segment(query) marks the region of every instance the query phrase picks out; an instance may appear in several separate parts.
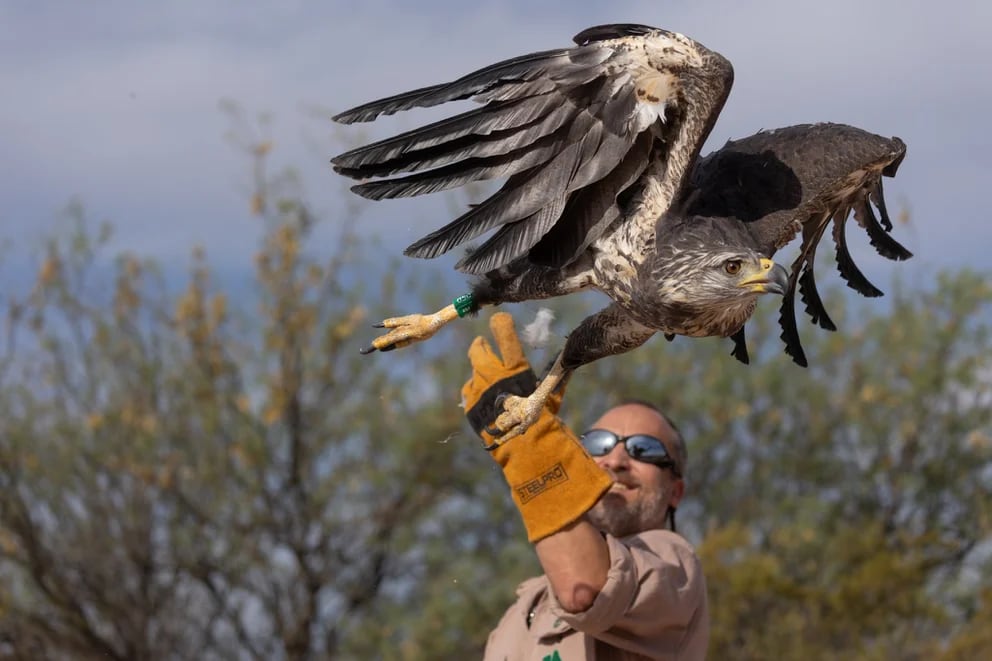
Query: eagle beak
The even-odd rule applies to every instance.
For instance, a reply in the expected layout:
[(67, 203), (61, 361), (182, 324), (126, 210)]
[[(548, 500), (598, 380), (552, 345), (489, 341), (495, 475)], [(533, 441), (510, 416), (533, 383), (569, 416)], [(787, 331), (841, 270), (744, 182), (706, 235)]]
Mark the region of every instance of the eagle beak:
[(759, 262), (759, 269), (744, 276), (737, 285), (746, 288), (755, 293), (771, 293), (784, 295), (788, 288), (789, 282), (789, 274), (786, 268), (766, 258), (761, 258)]

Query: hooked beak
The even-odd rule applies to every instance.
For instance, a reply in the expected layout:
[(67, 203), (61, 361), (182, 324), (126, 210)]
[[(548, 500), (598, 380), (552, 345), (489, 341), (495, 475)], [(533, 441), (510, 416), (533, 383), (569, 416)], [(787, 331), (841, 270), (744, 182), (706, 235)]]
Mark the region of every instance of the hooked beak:
[(737, 285), (755, 293), (772, 293), (782, 295), (786, 293), (789, 282), (789, 274), (786, 268), (766, 258), (761, 258), (758, 269), (744, 275)]

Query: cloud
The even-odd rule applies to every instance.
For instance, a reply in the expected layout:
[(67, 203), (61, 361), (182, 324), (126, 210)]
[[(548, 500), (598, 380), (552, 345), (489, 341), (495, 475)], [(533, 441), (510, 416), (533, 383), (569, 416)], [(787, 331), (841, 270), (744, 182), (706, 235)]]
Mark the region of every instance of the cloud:
[[(985, 122), (992, 100), (989, 86), (992, 49), (981, 30), (992, 22), (992, 10), (980, 2), (957, 2), (954, 12), (923, 2), (784, 2), (566, 2), (279, 3), (189, 2), (165, 3), (46, 3), (45, 8), (13, 2), (0, 7), (0, 72), (7, 101), (0, 108), (0, 131), (5, 137), (0, 173), (10, 193), (2, 215), (3, 234), (24, 236), (44, 232), (70, 197), (79, 194), (93, 215), (117, 223), (118, 246), (170, 260), (184, 259), (192, 242), (204, 244), (213, 258), (247, 265), (258, 237), (257, 222), (246, 212), (250, 180), (247, 160), (223, 138), (231, 123), (217, 108), (220, 98), (235, 99), (248, 113), (272, 112), (276, 166), (296, 165), (317, 208), (338, 219), (345, 212), (344, 183), (329, 171), (326, 159), (359, 135), (378, 137), (415, 125), (430, 114), (395, 117), (369, 127), (341, 130), (306, 118), (303, 109), (318, 105), (335, 111), (383, 95), (448, 79), (512, 55), (566, 44), (573, 33), (596, 23), (626, 21), (649, 23), (684, 32), (730, 57), (736, 68), (736, 85), (708, 148), (763, 128), (817, 120), (841, 121), (905, 139), (910, 151), (897, 179), (887, 188), (898, 208), (900, 199), (912, 208), (921, 262), (936, 265), (967, 263), (984, 266), (984, 247), (992, 243), (983, 190), (992, 175)], [(375, 204), (363, 213), (364, 225), (390, 234), (388, 245), (405, 245), (451, 217), (450, 201), (429, 199)]]

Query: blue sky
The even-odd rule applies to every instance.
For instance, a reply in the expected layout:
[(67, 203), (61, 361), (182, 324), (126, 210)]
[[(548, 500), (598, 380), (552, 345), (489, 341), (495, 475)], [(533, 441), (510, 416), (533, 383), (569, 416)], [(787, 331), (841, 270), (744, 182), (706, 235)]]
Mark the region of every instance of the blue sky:
[[(0, 106), (1, 235), (30, 250), (60, 222), (60, 211), (72, 197), (81, 200), (92, 218), (110, 220), (117, 227), (115, 247), (184, 266), (192, 244), (204, 245), (212, 262), (235, 273), (248, 270), (261, 231), (248, 211), (249, 171), (245, 158), (225, 137), (231, 122), (219, 109), (220, 99), (232, 99), (249, 115), (271, 113), (276, 165), (296, 166), (316, 209), (328, 219), (326, 234), (347, 215), (346, 183), (331, 172), (327, 159), (363, 137), (378, 137), (422, 122), (426, 115), (410, 114), (362, 128), (335, 127), (319, 116), (377, 97), (441, 81), (515, 54), (566, 45), (579, 29), (605, 22), (640, 22), (683, 32), (729, 57), (736, 69), (735, 87), (705, 152), (760, 129), (812, 121), (841, 121), (906, 140), (909, 152), (896, 180), (886, 183), (891, 209), (910, 208), (914, 226), (897, 228), (898, 236), (917, 256), (913, 269), (963, 265), (985, 268), (992, 236), (985, 200), (992, 182), (992, 139), (986, 125), (992, 108), (992, 48), (986, 34), (992, 23), (992, 5), (975, 1), (944, 2), (845, 0), (831, 1), (561, 2), (248, 2), (189, 0), (153, 3), (14, 0), (0, 4), (0, 76), (4, 101)], [(362, 228), (385, 235), (394, 252), (452, 217), (451, 200), (425, 199), (376, 203), (361, 213)], [(863, 270), (885, 281), (891, 271), (860, 236), (851, 240)]]

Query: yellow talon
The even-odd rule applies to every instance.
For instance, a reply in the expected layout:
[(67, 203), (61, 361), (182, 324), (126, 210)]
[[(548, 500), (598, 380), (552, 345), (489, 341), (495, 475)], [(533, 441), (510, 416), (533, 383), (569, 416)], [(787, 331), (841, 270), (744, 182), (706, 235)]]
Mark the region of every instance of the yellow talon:
[[(491, 429), (486, 430), (494, 437), (496, 445), (500, 445), (517, 436), (524, 434), (530, 426), (538, 420), (545, 406), (555, 389), (566, 375), (565, 371), (562, 365), (562, 357), (560, 353), (551, 369), (531, 395), (527, 397), (508, 395), (502, 400), (503, 413), (498, 416), (494, 422)], [(550, 409), (553, 414), (557, 411), (557, 407)]]
[(533, 424), (537, 421), (544, 406), (545, 398), (537, 392), (528, 397), (510, 396), (506, 397), (503, 403), (504, 412), (498, 416), (493, 426), (501, 432), (497, 442), (501, 444), (517, 436), (521, 435)]
[(454, 305), (449, 305), (436, 313), (427, 315), (415, 314), (385, 319), (374, 327), (391, 329), (389, 332), (375, 339), (370, 346), (360, 350), (362, 354), (367, 354), (378, 350), (383, 352), (405, 347), (416, 342), (428, 339), (432, 336), (444, 325), (459, 317)]

